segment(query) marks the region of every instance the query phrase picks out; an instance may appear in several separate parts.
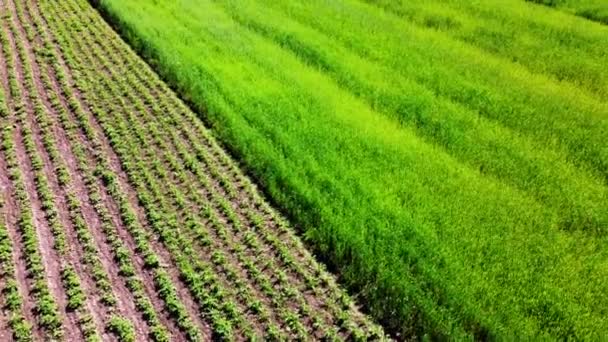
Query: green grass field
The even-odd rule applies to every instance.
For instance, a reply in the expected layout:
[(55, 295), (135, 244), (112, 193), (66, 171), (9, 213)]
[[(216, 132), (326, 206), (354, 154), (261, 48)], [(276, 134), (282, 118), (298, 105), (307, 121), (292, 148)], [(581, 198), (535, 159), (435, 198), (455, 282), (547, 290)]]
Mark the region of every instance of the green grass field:
[(453, 0), (419, 1), (295, 0), (210, 1), (100, 0), (99, 7), (131, 43), (192, 106), (264, 189), (271, 200), (299, 227), (318, 256), (340, 276), (340, 280), (388, 332), (400, 337), (599, 338), (608, 330), (608, 89), (608, 27), (564, 11), (523, 1), (487, 1), (474, 3)]

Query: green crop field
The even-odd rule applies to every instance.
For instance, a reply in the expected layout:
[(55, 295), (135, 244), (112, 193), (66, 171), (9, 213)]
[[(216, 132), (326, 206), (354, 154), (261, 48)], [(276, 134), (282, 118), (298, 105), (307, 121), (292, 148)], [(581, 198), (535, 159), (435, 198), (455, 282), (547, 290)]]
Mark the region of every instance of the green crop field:
[(574, 1), (543, 5), (527, 1), (387, 0), (216, 0), (99, 0), (95, 5), (123, 36), (184, 99), (261, 187), (270, 200), (295, 224), (313, 250), (372, 317), (396, 338), (555, 338), (602, 339), (608, 328), (608, 27), (586, 17), (602, 21), (601, 8), (586, 16)]

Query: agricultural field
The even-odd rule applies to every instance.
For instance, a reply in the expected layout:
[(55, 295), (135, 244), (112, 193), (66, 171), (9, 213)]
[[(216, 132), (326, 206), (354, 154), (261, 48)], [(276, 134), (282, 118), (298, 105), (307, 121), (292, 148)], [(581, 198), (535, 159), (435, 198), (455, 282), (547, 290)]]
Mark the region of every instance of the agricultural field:
[(0, 341), (198, 341), (221, 340), (348, 340), (385, 339), (384, 330), (359, 311), (354, 301), (337, 285), (336, 280), (306, 249), (289, 224), (267, 202), (200, 121), (106, 23), (89, 2), (77, 0), (0, 0), (0, 319)]
[(261, 188), (276, 207), (289, 218), (315, 254), (332, 270), (367, 312), (394, 337), (417, 339), (603, 339), (608, 328), (608, 27), (567, 10), (521, 0), (460, 1), (456, 0), (254, 0), (248, 1), (226, 0), (102, 0), (93, 2), (102, 15), (191, 107)]

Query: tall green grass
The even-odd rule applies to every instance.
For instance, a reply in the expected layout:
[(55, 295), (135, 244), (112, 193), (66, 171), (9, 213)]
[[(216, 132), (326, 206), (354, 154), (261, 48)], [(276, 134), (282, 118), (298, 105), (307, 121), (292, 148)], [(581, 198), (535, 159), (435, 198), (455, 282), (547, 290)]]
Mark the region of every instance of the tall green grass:
[(608, 80), (605, 69), (608, 53), (604, 47), (608, 44), (608, 28), (589, 22), (585, 22), (574, 16), (537, 6), (527, 6), (518, 1), (486, 1), (482, 7), (469, 1), (449, 0), (424, 1), (390, 0), (367, 0), (419, 26), (435, 29), (445, 35), (464, 42), (524, 66), (534, 72), (546, 73), (549, 77), (579, 86), (604, 98), (608, 97)]
[[(381, 2), (307, 0), (205, 1), (101, 0), (100, 7), (130, 41), (201, 115), (276, 203), (298, 225), (320, 257), (338, 273), (342, 281), (390, 332), (410, 337), (600, 337), (608, 328), (608, 251), (606, 247), (608, 224), (608, 105), (605, 100), (608, 72), (598, 66), (607, 62), (605, 53), (595, 45), (607, 42), (608, 34), (602, 27), (573, 16), (523, 2), (485, 2), (472, 6), (453, 1)], [(500, 36), (515, 36), (509, 49), (479, 32), (486, 30)]]

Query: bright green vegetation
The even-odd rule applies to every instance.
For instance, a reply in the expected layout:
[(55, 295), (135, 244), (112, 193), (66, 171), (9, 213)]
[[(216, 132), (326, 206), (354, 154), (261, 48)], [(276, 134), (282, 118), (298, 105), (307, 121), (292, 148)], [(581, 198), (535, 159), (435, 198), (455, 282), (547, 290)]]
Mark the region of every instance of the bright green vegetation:
[(196, 110), (291, 219), (299, 225), (319, 256), (340, 275), (341, 281), (390, 332), (411, 337), (558, 337), (597, 338), (608, 329), (608, 251), (606, 247), (608, 227), (608, 113), (607, 28), (568, 13), (520, 1), (486, 1), (474, 5), (456, 1), (269, 1), (203, 1), (101, 0), (100, 9)]
[(608, 3), (604, 0), (526, 0), (560, 9), (591, 20), (597, 21), (604, 24), (608, 24)]

